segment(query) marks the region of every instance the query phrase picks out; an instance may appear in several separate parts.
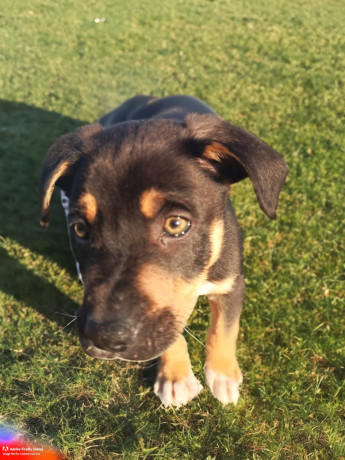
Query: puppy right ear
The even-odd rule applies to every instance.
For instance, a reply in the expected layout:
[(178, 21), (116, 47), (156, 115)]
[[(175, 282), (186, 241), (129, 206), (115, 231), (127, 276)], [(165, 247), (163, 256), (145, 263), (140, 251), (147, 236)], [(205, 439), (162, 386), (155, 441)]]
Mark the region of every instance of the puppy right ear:
[(41, 171), (40, 188), (41, 227), (45, 229), (49, 225), (50, 219), (50, 204), (53, 192), (57, 181), (63, 183), (63, 179), (74, 173), (76, 163), (85, 155), (89, 153), (93, 146), (92, 137), (102, 130), (101, 124), (96, 123), (79, 128), (72, 132), (59, 138), (49, 150), (43, 162)]

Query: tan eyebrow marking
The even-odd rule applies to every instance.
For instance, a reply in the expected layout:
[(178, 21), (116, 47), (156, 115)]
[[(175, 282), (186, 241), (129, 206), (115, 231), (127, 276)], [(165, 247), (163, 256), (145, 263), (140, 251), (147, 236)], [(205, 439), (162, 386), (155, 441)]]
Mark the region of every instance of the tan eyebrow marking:
[(94, 195), (88, 192), (87, 192), (82, 195), (81, 196), (79, 200), (79, 204), (82, 208), (82, 209), (85, 214), (86, 218), (89, 223), (93, 223), (96, 217), (98, 209), (98, 206), (97, 201)]
[(153, 218), (161, 208), (163, 206), (165, 199), (164, 193), (155, 188), (151, 188), (146, 190), (140, 195), (139, 205), (141, 213), (147, 218)]

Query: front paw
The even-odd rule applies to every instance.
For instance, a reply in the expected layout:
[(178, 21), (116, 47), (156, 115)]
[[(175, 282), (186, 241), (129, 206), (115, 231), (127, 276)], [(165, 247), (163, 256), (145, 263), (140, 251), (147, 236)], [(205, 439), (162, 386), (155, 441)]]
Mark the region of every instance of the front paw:
[(161, 399), (163, 405), (166, 407), (173, 405), (177, 407), (180, 407), (190, 401), (199, 394), (203, 387), (191, 371), (188, 376), (179, 381), (173, 381), (169, 380), (163, 376), (158, 376), (154, 386), (154, 391), (157, 396)]
[(235, 404), (237, 403), (239, 396), (239, 387), (243, 381), (242, 374), (238, 367), (235, 372), (233, 372), (231, 376), (215, 372), (206, 365), (205, 366), (205, 375), (207, 383), (210, 389), (213, 394), (218, 400), (224, 404), (232, 403)]

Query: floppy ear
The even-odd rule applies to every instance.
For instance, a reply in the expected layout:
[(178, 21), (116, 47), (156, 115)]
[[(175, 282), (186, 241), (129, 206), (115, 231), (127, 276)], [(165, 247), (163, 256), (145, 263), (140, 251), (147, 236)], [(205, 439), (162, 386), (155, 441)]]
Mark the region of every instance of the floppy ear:
[(81, 158), (89, 152), (93, 145), (92, 136), (103, 129), (97, 122), (95, 124), (84, 126), (70, 133), (59, 138), (48, 152), (43, 162), (41, 171), (40, 188), (41, 218), (41, 225), (44, 229), (49, 225), (50, 217), (50, 204), (55, 185), (59, 186), (68, 194), (68, 184), (72, 178), (76, 164)]
[(261, 208), (271, 220), (275, 218), (279, 195), (288, 173), (288, 166), (282, 157), (273, 149), (253, 134), (216, 116), (191, 114), (186, 121), (187, 128), (193, 139), (203, 143), (202, 153), (199, 161), (203, 167), (212, 171), (229, 183), (235, 183), (248, 176), (251, 180)]

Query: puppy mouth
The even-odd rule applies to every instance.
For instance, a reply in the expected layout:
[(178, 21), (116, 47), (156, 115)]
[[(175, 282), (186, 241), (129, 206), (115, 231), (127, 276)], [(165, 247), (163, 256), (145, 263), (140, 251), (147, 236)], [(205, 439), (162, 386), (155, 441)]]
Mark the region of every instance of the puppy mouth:
[(82, 348), (86, 354), (93, 358), (104, 360), (118, 360), (138, 362), (143, 362), (152, 360), (158, 358), (165, 350), (168, 346), (164, 347), (160, 352), (153, 350), (148, 349), (148, 346), (144, 347), (139, 344), (135, 346), (131, 346), (130, 348), (122, 351), (119, 346), (119, 351), (108, 350), (97, 347), (91, 340), (84, 337), (80, 337), (80, 340)]
[(97, 322), (91, 316), (87, 316), (85, 309), (82, 307), (78, 312), (77, 317), (77, 321), (80, 343), (85, 353), (93, 358), (107, 360), (119, 360), (141, 362), (152, 360), (162, 355), (177, 338), (183, 328), (177, 327), (175, 319), (168, 309), (163, 311), (153, 317), (141, 318), (135, 321), (130, 321), (122, 318), (106, 322)]
[(80, 338), (81, 346), (85, 353), (91, 357), (98, 359), (108, 360), (112, 360), (119, 359), (116, 352), (114, 352), (102, 349), (97, 347), (92, 341), (85, 338)]

